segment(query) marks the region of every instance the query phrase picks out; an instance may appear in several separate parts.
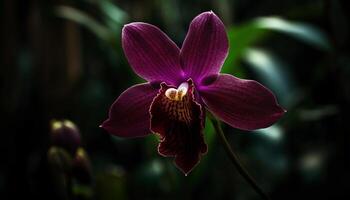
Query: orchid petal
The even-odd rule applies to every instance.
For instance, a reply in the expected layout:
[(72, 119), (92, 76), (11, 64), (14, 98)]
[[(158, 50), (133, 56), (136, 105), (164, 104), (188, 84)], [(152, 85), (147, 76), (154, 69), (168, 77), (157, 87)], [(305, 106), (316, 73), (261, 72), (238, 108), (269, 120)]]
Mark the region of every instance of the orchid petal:
[(181, 80), (182, 70), (180, 64), (179, 52), (180, 51), (176, 44), (158, 28), (146, 23), (136, 22), (125, 25), (122, 31), (122, 44), (124, 51), (129, 63), (132, 67), (136, 74), (150, 82), (157, 81), (164, 81), (170, 84), (176, 84)]
[(182, 47), (180, 55), (183, 69), (187, 77), (185, 78), (192, 78), (197, 84), (201, 78), (205, 77), (212, 74), (218, 74), (223, 64), (228, 53), (228, 40), (223, 22), (212, 12), (205, 12), (201, 14), (194, 18), (190, 25), (189, 30), (186, 37)]
[(109, 114), (109, 118), (100, 126), (110, 133), (117, 136), (124, 137), (136, 137), (143, 136), (147, 135), (151, 133), (150, 128), (150, 116), (149, 109), (153, 99), (157, 95), (158, 89), (153, 88), (149, 83), (145, 83), (143, 84), (139, 84), (131, 87), (122, 93), (113, 104), (110, 109)]
[(277, 121), (285, 112), (285, 110), (279, 106), (272, 92), (256, 81), (240, 79), (228, 74), (221, 74), (210, 85), (199, 87), (199, 92), (209, 111), (210, 111), (223, 121), (236, 128), (244, 130), (251, 130), (268, 127)]

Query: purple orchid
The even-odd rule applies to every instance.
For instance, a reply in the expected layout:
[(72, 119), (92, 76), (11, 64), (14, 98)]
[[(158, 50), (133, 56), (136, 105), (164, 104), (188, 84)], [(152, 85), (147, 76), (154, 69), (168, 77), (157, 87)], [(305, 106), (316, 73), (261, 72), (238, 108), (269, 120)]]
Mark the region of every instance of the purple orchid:
[(244, 130), (251, 130), (268, 127), (279, 119), (285, 111), (278, 104), (272, 92), (256, 81), (240, 79), (228, 74), (219, 74), (220, 70), (227, 56), (229, 46), (224, 24), (212, 11), (202, 13), (193, 19), (186, 37), (181, 49), (164, 33), (156, 27), (147, 23), (137, 22), (125, 25), (122, 31), (122, 45), (129, 63), (137, 74), (149, 82), (132, 86), (121, 94), (111, 107), (109, 113), (109, 117), (101, 126), (111, 134), (122, 137), (136, 137), (149, 135), (152, 131), (160, 136), (158, 151), (161, 156), (175, 157), (174, 162), (178, 168), (187, 174), (198, 164), (201, 156), (207, 152), (207, 146), (203, 137), (203, 132), (206, 110), (233, 127)]

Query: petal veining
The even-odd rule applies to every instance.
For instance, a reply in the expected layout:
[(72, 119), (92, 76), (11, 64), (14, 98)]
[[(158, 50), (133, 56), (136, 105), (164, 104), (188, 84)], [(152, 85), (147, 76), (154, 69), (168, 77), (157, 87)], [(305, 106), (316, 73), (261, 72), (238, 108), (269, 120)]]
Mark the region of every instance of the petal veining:
[(200, 82), (202, 78), (212, 74), (218, 74), (227, 56), (229, 47), (228, 40), (224, 25), (220, 19), (211, 11), (209, 12), (205, 12), (195, 17), (191, 23), (186, 37), (181, 49), (181, 54), (180, 52), (182, 66), (187, 78), (192, 78), (196, 84), (197, 83)]
[(141, 77), (150, 82), (157, 81), (165, 82), (169, 84), (177, 84), (182, 78), (183, 73), (181, 68), (179, 55), (180, 51), (176, 44), (164, 33), (158, 28), (150, 24), (139, 22), (134, 22), (124, 26), (122, 33), (122, 44), (124, 51), (129, 63), (135, 72)]
[(100, 126), (110, 133), (117, 136), (124, 137), (136, 137), (143, 136), (147, 135), (151, 133), (150, 128), (150, 118), (149, 109), (154, 97), (157, 95), (158, 89), (153, 88), (150, 84), (146, 83), (144, 84), (139, 84), (131, 87), (122, 93), (112, 105), (109, 111), (109, 118)]
[(199, 87), (199, 93), (208, 108), (208, 110), (225, 122), (234, 127), (245, 130), (251, 130), (268, 127), (277, 121), (285, 112), (285, 110), (279, 106), (273, 93), (268, 89), (256, 81), (240, 79), (228, 74), (221, 74), (209, 85)]

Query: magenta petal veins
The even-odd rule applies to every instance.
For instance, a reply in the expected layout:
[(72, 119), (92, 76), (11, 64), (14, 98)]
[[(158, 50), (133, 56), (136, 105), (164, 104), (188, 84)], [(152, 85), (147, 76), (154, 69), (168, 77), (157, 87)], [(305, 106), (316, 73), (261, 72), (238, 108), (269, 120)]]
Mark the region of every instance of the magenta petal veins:
[(156, 27), (146, 23), (136, 22), (125, 25), (122, 31), (122, 43), (125, 55), (134, 71), (141, 77), (150, 82), (155, 81), (163, 81), (169, 84), (175, 84), (179, 82), (183, 74), (180, 64), (179, 49), (174, 42), (159, 29)]
[(255, 81), (240, 79), (228, 74), (220, 74), (213, 83), (207, 86), (202, 86), (200, 89), (200, 94), (207, 108), (216, 116), (233, 127), (244, 130), (251, 130), (268, 127), (274, 123), (285, 113), (285, 110), (279, 106), (273, 93), (265, 87)]
[(190, 25), (188, 32), (182, 47), (180, 56), (183, 64), (184, 73), (188, 76), (185, 78), (192, 78), (197, 85), (201, 80), (201, 79), (206, 77), (206, 76), (219, 73), (228, 53), (229, 45), (227, 36), (223, 22), (212, 12), (205, 12), (201, 14), (194, 18)]
[(113, 104), (110, 109), (109, 114), (109, 118), (100, 126), (110, 133), (117, 136), (124, 137), (136, 137), (145, 136), (151, 133), (149, 126), (150, 123), (149, 108), (154, 98), (158, 91), (158, 89), (153, 88), (149, 83), (132, 86), (121, 94)]

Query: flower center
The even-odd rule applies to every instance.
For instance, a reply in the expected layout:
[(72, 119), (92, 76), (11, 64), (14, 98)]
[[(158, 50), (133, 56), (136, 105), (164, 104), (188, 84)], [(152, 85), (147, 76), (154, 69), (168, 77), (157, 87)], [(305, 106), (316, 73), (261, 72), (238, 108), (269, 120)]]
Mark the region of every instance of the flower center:
[(180, 84), (178, 88), (168, 88), (165, 93), (165, 96), (171, 100), (177, 101), (181, 101), (183, 98), (187, 93), (189, 85), (187, 82), (183, 82), (185, 83)]

